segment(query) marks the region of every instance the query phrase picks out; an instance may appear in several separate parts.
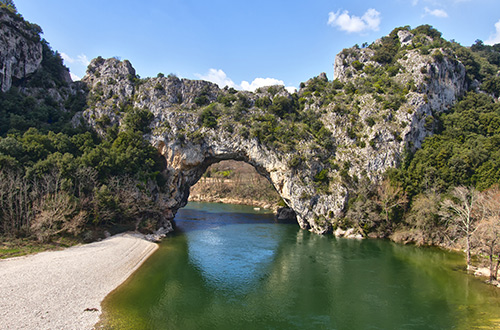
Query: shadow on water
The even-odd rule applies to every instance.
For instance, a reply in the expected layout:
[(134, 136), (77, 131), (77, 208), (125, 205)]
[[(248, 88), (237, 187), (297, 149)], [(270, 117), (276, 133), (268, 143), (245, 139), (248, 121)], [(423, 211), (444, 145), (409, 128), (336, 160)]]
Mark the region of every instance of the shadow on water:
[(237, 205), (213, 203), (190, 202), (186, 207), (180, 210), (173, 221), (174, 235), (195, 230), (204, 230), (223, 226), (232, 225), (270, 223), (276, 222), (274, 214), (269, 210), (243, 205)]
[(500, 310), (498, 306), (500, 299), (493, 289), (452, 269), (459, 263), (459, 256), (439, 250), (403, 246), (380, 240), (357, 241), (314, 235), (295, 226), (276, 224), (272, 214), (260, 214), (251, 208), (248, 213), (241, 209), (216, 204), (197, 205), (179, 211), (176, 223), (183, 233), (167, 238), (158, 251), (122, 286), (108, 297), (103, 304), (105, 319), (104, 328), (113, 329), (472, 329), (493, 326)]

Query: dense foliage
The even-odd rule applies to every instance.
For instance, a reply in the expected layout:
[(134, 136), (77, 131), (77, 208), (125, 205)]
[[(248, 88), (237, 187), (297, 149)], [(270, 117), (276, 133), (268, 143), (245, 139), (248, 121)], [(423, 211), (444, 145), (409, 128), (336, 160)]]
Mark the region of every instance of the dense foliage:
[(0, 6), (5, 7), (11, 11), (11, 12), (16, 13), (17, 13), (17, 9), (13, 1), (11, 0), (0, 0)]
[(163, 216), (162, 202), (157, 200), (161, 194), (162, 166), (157, 152), (142, 136), (147, 131), (152, 114), (144, 110), (132, 109), (125, 114), (123, 127), (109, 127), (106, 137), (101, 137), (77, 121), (72, 123), (74, 115), (86, 107), (87, 93), (79, 83), (69, 88), (62, 78), (65, 68), (58, 53), (52, 51), (46, 42), (42, 42), (43, 48), (42, 67), (20, 86), (11, 88), (8, 92), (0, 93), (0, 236), (36, 237), (41, 241), (47, 241), (62, 234), (73, 234), (85, 239), (92, 239), (103, 230), (118, 226), (131, 226), (137, 228), (154, 229), (157, 223)]
[(244, 93), (229, 90), (220, 96), (217, 101), (204, 108), (200, 113), (199, 121), (200, 125), (209, 128), (214, 128), (220, 125), (225, 130), (231, 133), (237, 130), (244, 138), (255, 138), (261, 143), (273, 149), (278, 149), (286, 152), (299, 151), (302, 142), (312, 139), (325, 155), (332, 152), (335, 147), (332, 142), (331, 134), (325, 127), (320, 118), (322, 114), (314, 111), (304, 111), (304, 107), (300, 103), (297, 94), (290, 95), (284, 92), (284, 88), (277, 86), (272, 86), (259, 89), (254, 102)]
[(411, 196), (430, 190), (445, 192), (451, 187), (462, 185), (472, 186), (482, 191), (500, 181), (500, 104), (485, 94), (469, 93), (459, 102), (455, 106), (450, 113), (442, 114), (439, 119), (439, 123), (442, 128), (439, 133), (427, 139), (421, 149), (417, 151), (411, 159), (407, 159), (404, 167), (398, 171), (397, 176)]

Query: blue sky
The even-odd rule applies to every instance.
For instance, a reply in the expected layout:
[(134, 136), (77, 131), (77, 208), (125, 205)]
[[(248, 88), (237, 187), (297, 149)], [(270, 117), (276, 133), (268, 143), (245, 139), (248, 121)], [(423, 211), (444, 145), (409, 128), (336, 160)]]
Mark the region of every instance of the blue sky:
[(500, 0), (375, 0), (369, 1), (347, 0), (300, 0), (277, 1), (269, 0), (240, 1), (216, 0), (162, 0), (123, 1), (109, 0), (14, 0), (18, 10), (28, 21), (39, 24), (45, 32), (43, 36), (53, 48), (61, 53), (73, 75), (83, 77), (89, 60), (98, 56), (128, 58), (141, 77), (155, 76), (160, 72), (167, 74), (173, 73), (183, 78), (212, 80), (220, 85), (251, 90), (259, 86), (277, 83), (297, 87), (302, 82), (325, 71), (330, 79), (333, 75), (334, 56), (343, 49), (366, 42), (370, 43), (399, 26), (429, 24), (441, 31), (446, 39), (453, 39), (465, 46), (469, 46), (479, 39), (487, 43), (500, 43)]

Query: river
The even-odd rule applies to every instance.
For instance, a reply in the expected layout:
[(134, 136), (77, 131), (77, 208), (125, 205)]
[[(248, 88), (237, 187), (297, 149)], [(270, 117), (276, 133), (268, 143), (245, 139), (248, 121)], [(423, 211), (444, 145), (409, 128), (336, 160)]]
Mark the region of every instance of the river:
[(404, 246), (383, 240), (350, 240), (312, 234), (299, 228), (296, 224), (279, 224), (274, 222), (273, 215), (247, 206), (203, 203), (190, 203), (176, 215), (176, 234), (164, 240), (159, 250), (127, 281), (107, 297), (103, 304), (102, 328), (107, 329), (319, 329), (500, 329), (500, 290), (466, 274), (463, 255), (434, 248), (419, 248), (412, 246)]

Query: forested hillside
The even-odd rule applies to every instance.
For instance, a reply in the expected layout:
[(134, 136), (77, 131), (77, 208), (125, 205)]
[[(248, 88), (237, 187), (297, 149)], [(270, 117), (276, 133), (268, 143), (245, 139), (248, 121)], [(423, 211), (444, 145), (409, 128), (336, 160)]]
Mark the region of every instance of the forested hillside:
[[(52, 50), (47, 41), (40, 38), (41, 28), (34, 30), (42, 49), (41, 64), (34, 73), (24, 79), (14, 80), (11, 88), (5, 92), (0, 92), (0, 237), (34, 237), (41, 241), (48, 241), (69, 234), (91, 241), (101, 236), (103, 231), (121, 225), (131, 229), (146, 227), (150, 230), (156, 229), (156, 222), (164, 213), (161, 202), (157, 195), (161, 194), (161, 161), (157, 151), (142, 137), (143, 133), (133, 127), (111, 128), (105, 136), (100, 136), (86, 126), (72, 120), (75, 114), (82, 111), (87, 105), (87, 92), (84, 84), (68, 82), (61, 78), (68, 69), (64, 67), (59, 53)], [(32, 30), (33, 25), (27, 22), (11, 7), (1, 4), (0, 15), (5, 15)], [(7, 33), (19, 33), (17, 28)], [(2, 30), (10, 28), (5, 25)]]

